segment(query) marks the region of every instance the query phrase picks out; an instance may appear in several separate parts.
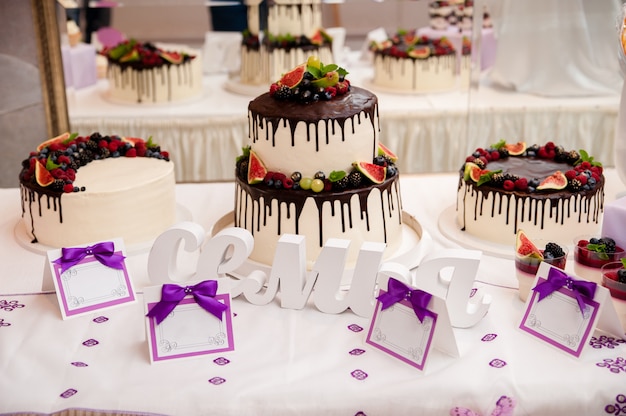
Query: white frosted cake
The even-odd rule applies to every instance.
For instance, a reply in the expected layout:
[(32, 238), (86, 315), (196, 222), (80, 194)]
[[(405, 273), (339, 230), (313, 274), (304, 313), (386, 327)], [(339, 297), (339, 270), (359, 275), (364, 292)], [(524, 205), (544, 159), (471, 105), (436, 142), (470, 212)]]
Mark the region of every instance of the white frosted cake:
[(478, 149), (467, 157), (461, 171), (457, 190), (456, 221), (461, 230), (479, 239), (500, 244), (514, 245), (517, 231), (521, 228), (532, 239), (552, 240), (563, 245), (571, 245), (576, 236), (585, 234), (592, 235), (599, 233), (604, 201), (604, 179), (602, 166), (584, 151), (568, 151), (550, 141), (543, 145), (526, 146), (524, 142), (508, 144), (502, 141), (492, 146)]
[(268, 0), (267, 11), (266, 31), (261, 31), (261, 16), (259, 10), (260, 0), (246, 0), (248, 11), (248, 29), (244, 31), (241, 52), (240, 82), (244, 84), (265, 86), (278, 79), (286, 72), (303, 62), (311, 55), (316, 55), (324, 62), (332, 62), (332, 40), (324, 31), (322, 25), (322, 0)]
[(169, 159), (169, 155), (151, 142), (140, 139), (123, 139), (117, 136), (102, 136), (96, 133), (86, 137), (81, 136), (73, 137), (67, 133), (43, 143), (23, 162), (20, 177), (22, 221), (31, 242), (51, 247), (64, 247), (115, 238), (123, 238), (126, 245), (142, 243), (152, 240), (174, 223), (176, 218), (174, 164)]
[(377, 97), (367, 90), (350, 86), (339, 67), (328, 66), (320, 73), (319, 62), (314, 59), (287, 74), (266, 93), (251, 101), (248, 108), (249, 130), (248, 146), (238, 159), (234, 216), (235, 225), (247, 229), (253, 234), (255, 242), (251, 260), (271, 265), (279, 236), (285, 233), (306, 235), (307, 259), (309, 266), (314, 262), (328, 238), (351, 239), (348, 262), (353, 264), (363, 241), (386, 242), (388, 255), (398, 249), (402, 240), (402, 206), (395, 155), (379, 143), (379, 117)]
[(134, 40), (127, 40), (111, 48), (105, 48), (101, 53), (108, 58), (107, 77), (109, 84), (109, 98), (114, 101), (133, 103), (165, 103), (195, 98), (202, 95), (202, 63), (198, 56), (198, 51), (187, 49), (174, 50), (149, 43), (140, 43)]
[(374, 76), (372, 81), (374, 85), (403, 92), (432, 92), (449, 90), (457, 87), (457, 55), (453, 46), (446, 38), (434, 39), (416, 36), (414, 31), (402, 31), (384, 42), (372, 42), (370, 49), (373, 55)]

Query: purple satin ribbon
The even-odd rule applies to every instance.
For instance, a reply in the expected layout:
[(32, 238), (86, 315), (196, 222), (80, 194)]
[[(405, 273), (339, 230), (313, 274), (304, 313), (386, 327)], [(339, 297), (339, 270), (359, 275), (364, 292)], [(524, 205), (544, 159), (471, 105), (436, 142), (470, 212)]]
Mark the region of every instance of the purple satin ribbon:
[(575, 292), (577, 302), (582, 313), (584, 313), (585, 304), (583, 297), (593, 299), (597, 287), (596, 283), (587, 281), (574, 279), (559, 269), (552, 267), (549, 271), (547, 280), (537, 285), (532, 289), (538, 293), (538, 301), (540, 301), (550, 294), (564, 286)]
[(406, 299), (410, 302), (414, 311), (421, 323), (427, 315), (433, 318), (437, 317), (433, 312), (427, 309), (427, 306), (433, 296), (427, 292), (417, 289), (413, 289), (398, 280), (393, 278), (389, 278), (387, 292), (380, 295), (376, 298), (382, 303), (382, 310), (384, 310), (396, 303)]
[(205, 280), (193, 286), (182, 287), (175, 284), (163, 284), (162, 289), (161, 300), (148, 312), (147, 316), (156, 318), (157, 324), (160, 324), (179, 303), (182, 300), (188, 295), (192, 295), (197, 304), (221, 320), (224, 311), (228, 309), (228, 306), (220, 302), (214, 298), (217, 292), (218, 284), (217, 280)]
[(85, 257), (93, 255), (100, 263), (109, 267), (117, 269), (123, 269), (123, 260), (126, 258), (120, 254), (116, 254), (114, 250), (114, 242), (102, 242), (92, 246), (73, 248), (62, 248), (62, 256), (54, 261), (55, 264), (61, 264), (61, 273), (82, 261)]

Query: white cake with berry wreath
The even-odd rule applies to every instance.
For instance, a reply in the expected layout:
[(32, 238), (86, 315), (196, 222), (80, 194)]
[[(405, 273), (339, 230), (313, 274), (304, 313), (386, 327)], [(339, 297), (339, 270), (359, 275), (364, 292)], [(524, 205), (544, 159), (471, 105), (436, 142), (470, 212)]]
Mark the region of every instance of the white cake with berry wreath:
[(237, 161), (236, 190), (234, 217), (235, 226), (245, 228), (253, 234), (255, 243), (250, 259), (265, 264), (272, 264), (278, 240), (283, 233), (306, 235), (307, 260), (309, 267), (314, 262), (328, 238), (351, 239), (347, 262), (354, 263), (363, 241), (386, 242), (389, 255), (401, 246), (402, 208), (396, 157), (379, 142), (379, 117), (377, 97), (366, 89), (351, 86), (343, 70), (335, 65), (324, 66), (317, 58), (310, 58), (306, 63), (295, 68), (271, 86), (269, 91), (251, 101), (248, 108), (249, 130), (248, 145)]
[(604, 179), (602, 166), (584, 151), (567, 150), (550, 142), (540, 145), (527, 146), (525, 142), (507, 143), (503, 140), (490, 147), (477, 149), (467, 157), (461, 170), (457, 192), (456, 221), (461, 230), (479, 239), (499, 244), (514, 245), (517, 231), (521, 228), (532, 239), (550, 239), (565, 245), (570, 245), (576, 236), (586, 234), (592, 235), (599, 232), (604, 202)]
[(197, 52), (190, 49), (182, 49), (174, 50), (169, 48), (161, 47), (149, 42), (141, 43), (131, 39), (110, 48), (106, 48), (100, 53), (108, 59), (107, 76), (109, 87), (108, 92), (110, 100), (128, 103), (168, 103), (196, 98), (202, 95), (202, 64)]
[(446, 38), (434, 39), (416, 35), (414, 31), (400, 31), (395, 35), (383, 42), (372, 42), (369, 47), (373, 55), (373, 64), (374, 74), (372, 82), (376, 86), (398, 91), (424, 93), (450, 90), (457, 86), (457, 74), (458, 58), (455, 49)]
[(19, 175), (21, 197), (22, 223), (29, 240), (44, 246), (58, 248), (117, 238), (122, 238), (127, 246), (140, 244), (151, 241), (175, 222), (176, 217), (174, 164), (169, 159), (169, 155), (151, 140), (105, 136), (95, 133), (89, 136), (79, 136), (66, 133), (43, 143), (22, 162), (22, 169)]
[(263, 22), (266, 27), (265, 31), (261, 31), (261, 14), (259, 8), (261, 0), (246, 0), (248, 11), (248, 28), (244, 31), (241, 52), (240, 83), (250, 85), (265, 86), (280, 78), (283, 74), (306, 60), (311, 55), (319, 56), (323, 62), (332, 62), (332, 39), (324, 30), (322, 26), (322, 0), (268, 0), (267, 5), (267, 20)]

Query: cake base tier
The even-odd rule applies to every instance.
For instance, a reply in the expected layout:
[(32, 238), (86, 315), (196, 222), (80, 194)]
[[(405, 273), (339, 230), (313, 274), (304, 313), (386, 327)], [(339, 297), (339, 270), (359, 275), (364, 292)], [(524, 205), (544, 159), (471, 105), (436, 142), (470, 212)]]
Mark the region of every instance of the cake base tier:
[(150, 101), (135, 102), (119, 99), (112, 96), (111, 92), (108, 88), (100, 92), (101, 98), (105, 101), (111, 104), (123, 106), (135, 107), (139, 106), (144, 107), (162, 107), (182, 105), (195, 104), (209, 97), (210, 95), (210, 89), (207, 87), (203, 87), (202, 91), (196, 95), (191, 97), (169, 101), (150, 102)]
[[(456, 207), (453, 204), (440, 213), (438, 220), (438, 228), (445, 237), (464, 248), (481, 250), (486, 254), (507, 259), (515, 259), (515, 243), (513, 240), (510, 245), (502, 244), (481, 239), (462, 230), (456, 221)], [(573, 243), (567, 246), (572, 254), (574, 248)]]
[[(395, 252), (389, 253), (383, 258), (383, 262), (392, 262), (401, 264), (410, 269), (416, 268), (426, 254), (432, 238), (427, 232), (423, 230), (416, 218), (402, 210), (402, 244)], [(248, 275), (253, 271), (258, 270), (265, 272), (269, 276), (271, 269), (271, 265), (260, 263), (249, 259), (231, 275), (235, 278), (241, 278)], [(231, 211), (218, 220), (214, 225), (209, 232), (209, 236), (212, 237), (221, 231), (227, 228), (234, 227), (234, 213)], [(353, 267), (347, 267), (344, 272), (341, 282), (342, 289), (349, 288), (351, 282), (353, 271)]]
[[(21, 218), (19, 219), (14, 228), (14, 235), (16, 240), (20, 246), (34, 253), (45, 255), (48, 250), (52, 250), (59, 247), (53, 247), (37, 242), (32, 242), (32, 237), (28, 235), (25, 225)], [(133, 244), (125, 245), (126, 252), (129, 254), (135, 254), (147, 252), (151, 249), (155, 239), (152, 239), (147, 241)], [(193, 221), (191, 211), (181, 205), (176, 204), (176, 217), (175, 224), (184, 221)]]

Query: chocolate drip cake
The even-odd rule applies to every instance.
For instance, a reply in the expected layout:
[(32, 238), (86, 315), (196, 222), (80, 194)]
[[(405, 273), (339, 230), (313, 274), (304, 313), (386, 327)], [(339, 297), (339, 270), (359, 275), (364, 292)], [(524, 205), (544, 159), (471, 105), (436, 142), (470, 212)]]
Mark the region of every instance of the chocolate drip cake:
[(517, 231), (522, 228), (531, 238), (551, 239), (566, 245), (570, 244), (577, 235), (598, 233), (602, 216), (604, 200), (604, 180), (602, 166), (584, 151), (567, 151), (551, 142), (541, 145), (526, 146), (524, 142), (509, 144), (502, 141), (490, 148), (478, 149), (468, 157), (461, 171), (457, 195), (457, 223), (461, 230), (484, 240), (501, 244), (514, 245)]
[(315, 58), (309, 58), (306, 64), (299, 65), (271, 86), (270, 91), (251, 101), (248, 108), (249, 130), (249, 144), (238, 159), (234, 217), (235, 225), (249, 230), (256, 240), (251, 259), (266, 264), (272, 264), (277, 241), (283, 233), (306, 235), (307, 263), (312, 265), (328, 238), (351, 239), (348, 262), (353, 264), (363, 241), (386, 242), (389, 255), (398, 248), (402, 240), (401, 197), (395, 155), (379, 142), (378, 98), (367, 90), (351, 86), (344, 70), (334, 65), (325, 66)]

